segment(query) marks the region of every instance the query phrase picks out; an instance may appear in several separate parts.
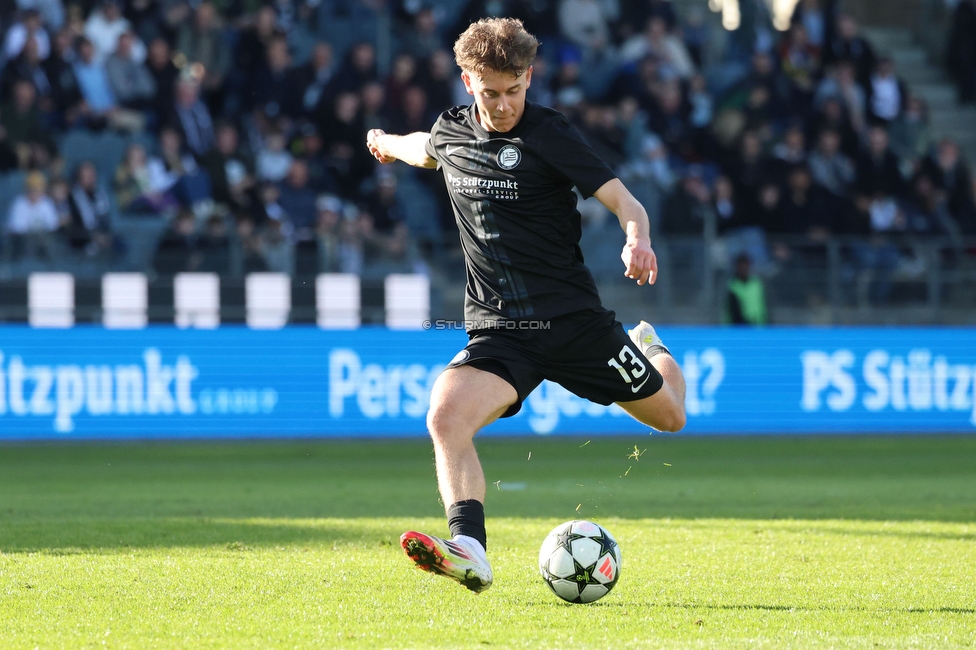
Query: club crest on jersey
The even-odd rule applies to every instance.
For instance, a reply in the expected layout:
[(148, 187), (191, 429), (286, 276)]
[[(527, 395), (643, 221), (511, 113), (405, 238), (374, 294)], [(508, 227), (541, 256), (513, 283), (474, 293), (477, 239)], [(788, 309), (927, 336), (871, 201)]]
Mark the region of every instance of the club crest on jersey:
[(500, 168), (504, 170), (509, 170), (514, 168), (521, 162), (521, 151), (514, 145), (509, 144), (502, 147), (497, 154), (497, 163)]

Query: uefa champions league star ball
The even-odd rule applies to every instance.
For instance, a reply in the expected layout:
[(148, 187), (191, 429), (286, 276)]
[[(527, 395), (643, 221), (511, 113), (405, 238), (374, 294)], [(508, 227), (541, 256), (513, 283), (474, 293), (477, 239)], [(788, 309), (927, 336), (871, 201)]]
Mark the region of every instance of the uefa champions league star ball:
[(571, 603), (591, 603), (605, 596), (617, 583), (622, 562), (619, 545), (609, 532), (596, 523), (583, 520), (573, 520), (557, 526), (545, 539), (540, 549), (539, 566), (544, 581), (557, 596)]

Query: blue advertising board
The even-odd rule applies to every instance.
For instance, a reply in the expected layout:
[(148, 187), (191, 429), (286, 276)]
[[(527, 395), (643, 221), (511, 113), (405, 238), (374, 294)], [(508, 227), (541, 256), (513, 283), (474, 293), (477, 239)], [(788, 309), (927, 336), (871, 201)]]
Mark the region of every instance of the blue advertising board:
[[(66, 330), (40, 330), (17, 326), (0, 326), (0, 440), (38, 439), (423, 436), (430, 389), (445, 364), (465, 345), (465, 334), (455, 331), (390, 331), (379, 327), (339, 332), (300, 327), (265, 332), (230, 326), (208, 331), (157, 327), (129, 332), (82, 326)], [(687, 434), (878, 432), (976, 432), (976, 329), (846, 328), (778, 328), (754, 329), (661, 327), (660, 332), (683, 369), (687, 382)], [(615, 434), (647, 431), (615, 406), (605, 407), (582, 400), (560, 386), (546, 382), (529, 397), (518, 416), (498, 421), (485, 434)]]

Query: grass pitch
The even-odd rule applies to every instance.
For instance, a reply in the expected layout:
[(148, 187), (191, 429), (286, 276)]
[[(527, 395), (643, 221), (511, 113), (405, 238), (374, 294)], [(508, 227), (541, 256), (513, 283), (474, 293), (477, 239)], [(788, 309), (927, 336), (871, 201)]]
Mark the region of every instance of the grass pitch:
[[(429, 443), (413, 441), (0, 446), (0, 648), (537, 647), (975, 647), (976, 638), (976, 437), (695, 439), (654, 435), (647, 438), (484, 439), (479, 447), (488, 480), (489, 546), (497, 583), (481, 596), (410, 567), (396, 541), (406, 527), (446, 534), (435, 490)], [(573, 517), (598, 520), (619, 539), (624, 559), (620, 582), (612, 593), (593, 605), (568, 605), (555, 598), (542, 583), (536, 568), (537, 548), (551, 527)]]

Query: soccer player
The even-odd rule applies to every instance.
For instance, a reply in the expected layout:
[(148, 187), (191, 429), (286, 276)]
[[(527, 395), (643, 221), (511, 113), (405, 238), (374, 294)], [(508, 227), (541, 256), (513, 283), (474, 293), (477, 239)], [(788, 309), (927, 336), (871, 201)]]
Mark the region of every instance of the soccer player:
[(464, 314), (470, 343), (447, 366), (433, 387), (427, 425), (434, 445), (437, 480), (453, 537), (450, 541), (410, 530), (400, 538), (405, 552), (421, 569), (450, 577), (476, 593), (489, 588), (494, 577), (486, 557), (485, 478), (473, 442), (476, 432), (497, 419), (517, 414), (524, 399), (546, 378), (582, 397), (604, 405), (616, 403), (639, 421), (659, 430), (676, 431), (685, 426), (684, 383), (680, 369), (650, 324), (643, 322), (627, 335), (613, 313), (603, 308), (592, 276), (583, 263), (580, 249), (581, 221), (572, 187), (597, 199), (617, 216), (627, 238), (621, 256), (627, 277), (642, 285), (656, 281), (657, 261), (650, 244), (648, 218), (644, 209), (560, 112), (525, 101), (538, 41), (515, 19), (491, 18), (472, 23), (453, 46), (463, 82), (474, 103), (443, 112), (429, 131), (396, 136), (374, 128), (367, 135), (367, 148), (382, 164), (399, 160), (414, 166), (441, 169), (452, 202), (465, 259), (467, 281)]

